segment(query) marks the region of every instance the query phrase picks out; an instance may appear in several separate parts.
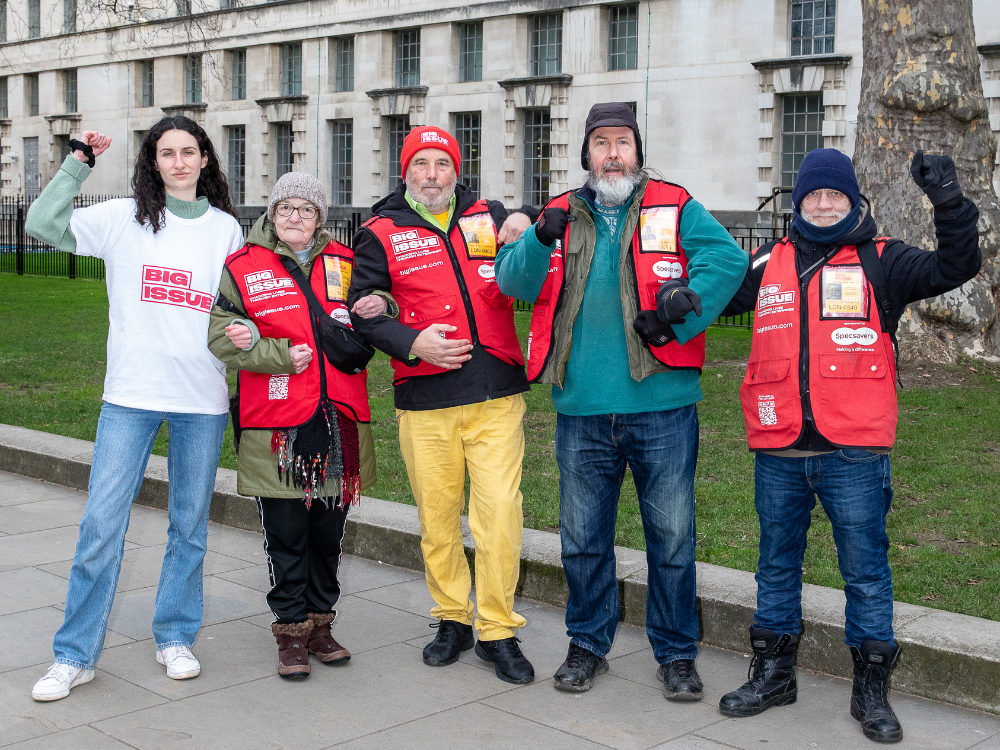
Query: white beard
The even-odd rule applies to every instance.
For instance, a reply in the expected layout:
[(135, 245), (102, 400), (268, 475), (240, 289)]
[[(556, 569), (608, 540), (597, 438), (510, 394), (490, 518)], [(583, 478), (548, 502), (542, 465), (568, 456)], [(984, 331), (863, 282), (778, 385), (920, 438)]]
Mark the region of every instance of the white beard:
[(432, 214), (438, 214), (442, 213), (449, 208), (451, 199), (454, 193), (457, 182), (457, 180), (443, 190), (437, 198), (433, 199), (433, 203), (428, 202), (429, 198), (425, 196), (424, 191), (416, 181), (406, 180), (407, 191), (416, 202), (420, 203)]
[(620, 206), (631, 196), (637, 185), (641, 182), (642, 176), (641, 170), (637, 169), (627, 171), (620, 177), (610, 180), (603, 176), (596, 174), (592, 169), (587, 184), (594, 191), (601, 205), (608, 207)]
[[(802, 218), (807, 222), (815, 226), (824, 226), (816, 223), (816, 219), (820, 217), (820, 212), (814, 212), (810, 213), (803, 213)], [(835, 211), (831, 212), (835, 220), (826, 225), (825, 226), (831, 226), (838, 223), (846, 218), (851, 211), (845, 211), (841, 212)]]

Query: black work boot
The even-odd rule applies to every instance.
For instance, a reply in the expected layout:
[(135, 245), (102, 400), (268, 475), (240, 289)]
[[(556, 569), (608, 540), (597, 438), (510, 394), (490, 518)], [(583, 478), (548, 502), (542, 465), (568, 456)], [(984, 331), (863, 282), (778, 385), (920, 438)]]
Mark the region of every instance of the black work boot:
[(754, 655), (748, 671), (748, 682), (736, 690), (724, 695), (719, 704), (720, 711), (727, 716), (746, 717), (758, 715), (773, 705), (783, 706), (795, 703), (797, 696), (797, 685), (794, 664), (799, 635), (787, 634), (780, 635), (769, 629), (751, 626), (750, 631), (751, 644)]
[(666, 699), (676, 701), (700, 701), (703, 697), (703, 685), (695, 666), (694, 660), (684, 659), (678, 659), (658, 667), (657, 674), (657, 679), (663, 682), (663, 692)]
[(461, 652), (471, 649), (475, 644), (472, 626), (455, 621), (447, 620), (442, 620), (438, 623), (432, 623), (430, 627), (439, 629), (434, 640), (423, 649), (423, 660), (425, 664), (436, 667), (447, 666), (458, 660)]
[(496, 676), (503, 681), (513, 684), (528, 684), (534, 680), (534, 671), (531, 664), (522, 653), (518, 645), (519, 639), (515, 637), (489, 641), (480, 640), (476, 643), (475, 650), (476, 655), (480, 658), (495, 665)]
[(554, 675), (554, 686), (558, 689), (574, 692), (583, 692), (589, 690), (593, 685), (596, 676), (607, 672), (609, 668), (607, 660), (575, 644), (570, 643), (567, 658)]
[(903, 736), (902, 727), (888, 701), (890, 673), (898, 658), (899, 648), (889, 643), (871, 640), (865, 640), (859, 649), (853, 645), (850, 649), (854, 665), (854, 679), (851, 702), (851, 716), (861, 722), (863, 733), (868, 739), (878, 742), (899, 742)]

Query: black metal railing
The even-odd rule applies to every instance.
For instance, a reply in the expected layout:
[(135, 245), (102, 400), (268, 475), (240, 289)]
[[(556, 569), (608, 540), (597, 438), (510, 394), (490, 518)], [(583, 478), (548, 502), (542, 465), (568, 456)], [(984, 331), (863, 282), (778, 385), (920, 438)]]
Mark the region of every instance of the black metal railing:
[[(61, 251), (28, 235), (25, 231), (25, 217), (35, 197), (9, 196), (0, 198), (0, 272), (34, 275), (66, 277), (70, 278), (105, 279), (104, 262), (100, 259)], [(335, 239), (351, 247), (355, 232), (363, 221), (362, 213), (339, 210), (329, 216), (326, 226)], [(245, 238), (265, 207), (238, 207), (239, 221)], [(74, 198), (74, 208), (82, 208), (123, 196), (99, 195), (87, 195)]]

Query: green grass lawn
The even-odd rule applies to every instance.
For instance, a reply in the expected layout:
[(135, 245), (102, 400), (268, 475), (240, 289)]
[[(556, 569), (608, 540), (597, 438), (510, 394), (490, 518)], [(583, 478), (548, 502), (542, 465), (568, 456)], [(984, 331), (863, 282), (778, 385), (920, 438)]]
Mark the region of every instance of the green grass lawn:
[[(978, 364), (903, 370), (898, 438), (893, 454), (894, 505), (888, 521), (897, 600), (1000, 620), (1000, 531), (996, 492), (1000, 469), (1000, 374)], [(107, 328), (107, 298), (103, 282), (0, 274), (0, 422), (93, 440), (101, 402)], [(753, 507), (753, 461), (746, 448), (738, 391), (750, 345), (749, 330), (710, 328), (708, 336), (708, 362), (702, 380), (706, 399), (699, 405), (701, 444), (696, 483), (699, 560), (753, 572), (757, 557), (758, 527)], [(535, 386), (527, 396), (526, 451), (522, 486), (526, 527), (554, 530), (558, 525), (558, 473), (553, 456), (555, 419), (547, 387)], [(372, 361), (369, 378), (380, 481), (368, 494), (394, 501), (413, 504), (398, 446), (389, 362), (382, 354)], [(806, 582), (842, 588), (828, 519), (816, 509), (805, 562)], [(618, 544), (643, 550), (644, 546), (634, 486), (627, 477), (619, 510)], [(236, 460), (228, 432), (220, 465), (234, 469)], [(156, 443), (155, 452), (166, 453), (165, 429)], [(517, 313), (519, 330), (527, 330), (528, 313)]]

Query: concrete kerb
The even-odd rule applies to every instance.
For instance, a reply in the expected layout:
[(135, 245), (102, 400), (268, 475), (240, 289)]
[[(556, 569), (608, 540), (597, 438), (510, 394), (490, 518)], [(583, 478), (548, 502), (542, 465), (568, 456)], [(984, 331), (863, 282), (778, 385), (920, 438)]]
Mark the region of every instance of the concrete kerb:
[[(898, 602), (894, 606), (894, 627), (902, 652), (893, 680), (893, 689), (962, 706), (1000, 714), (1000, 623)], [(86, 441), (0, 424), (0, 470), (86, 491), (94, 444)], [(419, 521), (415, 507), (364, 497), (359, 507), (351, 510), (345, 542), (346, 553), (414, 570), (422, 570)], [(698, 603), (704, 644), (745, 652), (755, 606), (756, 586), (753, 574), (698, 562)], [(798, 657), (798, 666), (849, 678), (852, 668), (843, 637), (844, 592), (805, 584), (803, 591), (804, 630)], [(566, 606), (567, 591), (557, 534), (524, 529), (518, 596), (558, 606)], [(646, 554), (617, 546), (616, 553), (623, 622), (643, 627), (645, 621), (646, 591)], [(260, 532), (259, 518), (254, 500), (236, 494), (236, 472), (219, 469), (209, 518), (215, 523)], [(168, 493), (166, 458), (152, 455), (137, 503), (165, 510)], [(464, 522), (466, 553), (474, 561), (474, 543)]]

